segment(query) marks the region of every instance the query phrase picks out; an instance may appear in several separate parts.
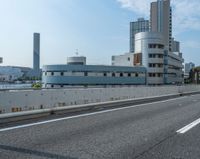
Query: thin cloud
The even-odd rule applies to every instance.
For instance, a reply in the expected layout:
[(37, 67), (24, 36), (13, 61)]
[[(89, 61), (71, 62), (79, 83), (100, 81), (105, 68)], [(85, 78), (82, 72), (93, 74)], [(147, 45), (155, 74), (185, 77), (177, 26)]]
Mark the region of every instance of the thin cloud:
[[(173, 23), (175, 34), (182, 32), (186, 30), (196, 30), (200, 31), (200, 1), (198, 0), (172, 0), (171, 3), (172, 3), (173, 15)], [(157, 1), (155, 0), (115, 0), (122, 6), (120, 7), (128, 9), (130, 10), (136, 14), (136, 15), (146, 17), (144, 18), (149, 18), (150, 12), (150, 3), (153, 1)]]

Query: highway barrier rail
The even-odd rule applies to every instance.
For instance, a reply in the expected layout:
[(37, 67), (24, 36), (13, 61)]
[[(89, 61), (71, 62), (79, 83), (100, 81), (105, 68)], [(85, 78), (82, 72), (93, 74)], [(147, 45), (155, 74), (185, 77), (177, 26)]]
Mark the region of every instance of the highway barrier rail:
[(91, 112), (103, 110), (129, 106), (134, 105), (149, 103), (159, 101), (175, 98), (177, 98), (181, 96), (200, 94), (200, 92), (198, 91), (193, 91), (195, 92), (190, 92), (174, 94), (170, 94), (161, 96), (156, 96), (143, 98), (131, 99), (113, 101), (97, 103), (95, 103), (80, 105), (69, 106), (57, 107), (53, 108), (36, 110), (20, 112), (3, 114), (0, 115), (0, 126), (4, 126), (4, 124), (5, 124), (27, 120), (34, 119), (51, 116), (52, 115), (74, 114), (80, 114), (86, 112)]

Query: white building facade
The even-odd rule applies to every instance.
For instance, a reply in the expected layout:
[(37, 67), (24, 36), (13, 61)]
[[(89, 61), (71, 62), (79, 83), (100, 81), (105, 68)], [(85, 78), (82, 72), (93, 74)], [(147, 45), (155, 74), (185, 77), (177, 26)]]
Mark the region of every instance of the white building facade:
[(143, 32), (135, 35), (135, 45), (134, 62), (134, 66), (142, 66), (146, 67), (147, 71), (147, 84), (151, 85), (170, 84), (178, 84), (183, 83), (183, 61), (182, 54), (179, 52), (169, 52), (166, 48), (164, 44), (165, 44), (165, 42), (162, 34), (158, 32)]
[(112, 66), (134, 66), (134, 54), (132, 53), (126, 53), (122, 55), (118, 55), (112, 56)]

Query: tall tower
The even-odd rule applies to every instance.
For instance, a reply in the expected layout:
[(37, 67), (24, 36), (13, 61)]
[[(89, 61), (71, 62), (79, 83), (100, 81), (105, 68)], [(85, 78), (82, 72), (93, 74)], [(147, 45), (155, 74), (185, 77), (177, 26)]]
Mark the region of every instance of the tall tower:
[(172, 51), (172, 10), (170, 6), (170, 0), (157, 0), (157, 2), (152, 2), (151, 5), (150, 25), (151, 31), (154, 32), (160, 32), (163, 34), (165, 46), (168, 51)]
[(135, 50), (135, 34), (141, 32), (149, 32), (149, 20), (145, 20), (144, 18), (139, 18), (138, 20), (134, 22), (130, 22), (130, 51), (132, 54)]
[(33, 70), (39, 72), (40, 68), (40, 34), (38, 33), (34, 33), (33, 42)]

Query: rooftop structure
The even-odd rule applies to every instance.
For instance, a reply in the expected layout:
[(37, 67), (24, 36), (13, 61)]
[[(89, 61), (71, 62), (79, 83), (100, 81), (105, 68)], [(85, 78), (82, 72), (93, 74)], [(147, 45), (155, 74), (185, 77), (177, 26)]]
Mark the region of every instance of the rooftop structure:
[(67, 60), (67, 64), (70, 65), (86, 65), (86, 57), (82, 56), (76, 56), (72, 57), (68, 57)]

